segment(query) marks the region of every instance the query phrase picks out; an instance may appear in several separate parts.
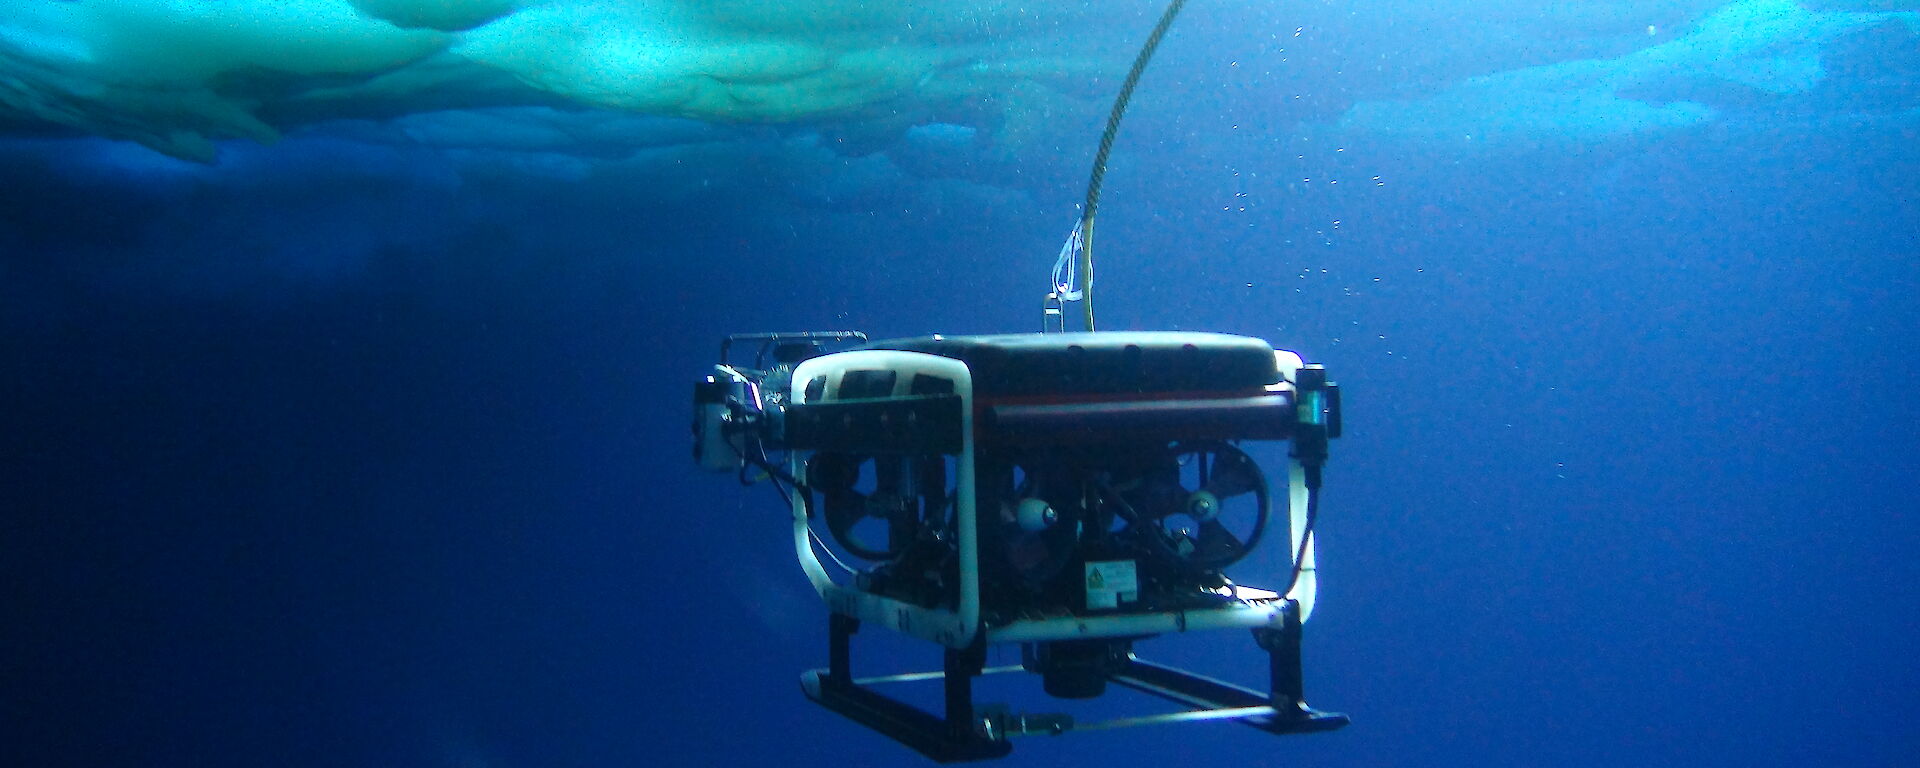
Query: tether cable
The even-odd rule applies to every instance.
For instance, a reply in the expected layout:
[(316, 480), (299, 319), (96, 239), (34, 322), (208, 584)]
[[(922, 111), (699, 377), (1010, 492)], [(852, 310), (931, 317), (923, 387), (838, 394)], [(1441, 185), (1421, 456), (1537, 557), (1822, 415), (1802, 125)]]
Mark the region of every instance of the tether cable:
[(1092, 263), (1094, 224), (1102, 184), (1107, 168), (1107, 163), (1119, 126), (1140, 78), (1162, 39), (1188, 0), (1172, 0), (1161, 16), (1136, 57), (1115, 101), (1101, 138), (1093, 165), (1081, 222), (1082, 247), (1080, 251), (1078, 269), (1084, 287), (1081, 302), (1085, 330), (1091, 332), (1096, 329), (1092, 299), (1093, 267)]

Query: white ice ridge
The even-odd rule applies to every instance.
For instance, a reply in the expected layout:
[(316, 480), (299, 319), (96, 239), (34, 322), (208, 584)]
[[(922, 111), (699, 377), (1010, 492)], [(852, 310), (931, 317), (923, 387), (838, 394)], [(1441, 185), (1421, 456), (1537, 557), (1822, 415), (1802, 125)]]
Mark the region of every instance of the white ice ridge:
[(765, 122), (896, 117), (908, 124), (1024, 83), (1066, 82), (1125, 65), (1117, 40), (1150, 24), (1155, 0), (1102, 0), (1098, 3), (955, 0), (0, 0), (0, 130), (57, 127), (92, 135), (132, 140), (179, 157), (208, 159), (216, 139), (271, 140), (288, 127), (337, 118), (381, 118), (437, 110), (494, 107), (596, 108), (715, 122)]
[[(429, 134), (442, 146), (546, 148), (569, 155), (616, 156), (686, 134), (687, 124), (831, 124), (837, 147), (857, 155), (897, 141), (917, 125), (989, 126), (1007, 152), (1046, 125), (1063, 93), (1089, 104), (1106, 99), (1165, 0), (0, 0), (0, 133), (71, 133), (135, 141), (175, 157), (209, 160), (219, 139), (270, 141), (291, 128), (320, 123), (384, 126), (389, 136)], [(1350, 137), (1482, 145), (1602, 141), (1724, 120), (1724, 105), (1869, 87), (1876, 115), (1920, 121), (1920, 109), (1899, 81), (1920, 38), (1913, 0), (1830, 0), (1822, 6), (1857, 6), (1860, 10), (1813, 10), (1792, 0), (1736, 0), (1673, 30), (1649, 25), (1643, 48), (1612, 58), (1564, 61), (1474, 77), (1421, 93), (1365, 91), (1337, 124), (1316, 127)], [(1534, 37), (1579, 36), (1585, 27), (1609, 29), (1674, 0), (1596, 0), (1579, 13), (1535, 13), (1542, 5), (1498, 0), (1356, 0), (1347, 24), (1426, 23), (1437, 46), (1468, 33), (1479, 16), (1537, 15), (1556, 29), (1531, 29), (1508, 43), (1525, 50)], [(1824, 57), (1848, 38), (1903, 23), (1912, 39), (1884, 36), (1882, 54), (1836, 78)], [(1220, 14), (1247, 19), (1230, 33), (1251, 35), (1304, 12), (1265, 0), (1210, 0)], [(1816, 119), (1847, 119), (1848, 100), (1808, 98), (1797, 107)], [(1199, 29), (1182, 28), (1184, 47), (1213, 45)], [(1286, 124), (1287, 106), (1274, 104), (1275, 125)]]
[[(1912, 10), (1884, 10), (1891, 2), (1869, 3), (1875, 10), (1814, 10), (1793, 0), (1736, 0), (1697, 19), (1685, 33), (1664, 40), (1657, 27), (1648, 27), (1649, 46), (1615, 58), (1565, 61), (1466, 79), (1438, 92), (1410, 99), (1365, 101), (1353, 106), (1334, 130), (1401, 137), (1437, 145), (1472, 143), (1495, 146), (1591, 143), (1706, 123), (1722, 117), (1715, 105), (1688, 98), (1689, 94), (1759, 94), (1778, 97), (1806, 94), (1824, 85), (1845, 92), (1863, 83), (1831, 82), (1822, 58), (1837, 39), (1884, 26), (1903, 28), (1912, 46), (1920, 46), (1920, 14)], [(1920, 116), (1920, 103), (1905, 104), (1906, 116)]]

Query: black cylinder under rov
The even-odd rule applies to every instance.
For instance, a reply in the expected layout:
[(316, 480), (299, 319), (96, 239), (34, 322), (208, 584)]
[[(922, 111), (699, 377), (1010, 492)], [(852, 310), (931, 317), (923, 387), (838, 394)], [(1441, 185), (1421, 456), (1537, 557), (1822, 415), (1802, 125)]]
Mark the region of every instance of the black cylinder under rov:
[(1119, 639), (1067, 640), (1035, 643), (1025, 646), (1023, 655), (1026, 668), (1042, 676), (1044, 690), (1048, 695), (1065, 699), (1088, 699), (1098, 697), (1105, 693), (1108, 677), (1130, 649), (1130, 642)]

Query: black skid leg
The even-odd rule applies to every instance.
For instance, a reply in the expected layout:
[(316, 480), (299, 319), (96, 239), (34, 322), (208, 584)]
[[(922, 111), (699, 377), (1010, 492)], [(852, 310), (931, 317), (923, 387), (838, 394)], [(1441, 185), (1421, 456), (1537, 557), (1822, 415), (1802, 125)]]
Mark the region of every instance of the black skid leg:
[(1274, 723), (1282, 725), (1291, 724), (1290, 730), (1328, 730), (1346, 725), (1350, 721), (1346, 715), (1316, 711), (1305, 702), (1301, 652), (1303, 629), (1297, 602), (1289, 601), (1283, 611), (1282, 627), (1278, 628), (1259, 628), (1252, 630), (1257, 644), (1268, 653), (1270, 664), (1270, 687), (1269, 702), (1275, 709)]
[(1109, 677), (1113, 682), (1196, 709), (1221, 709), (1272, 706), (1276, 715), (1242, 718), (1239, 722), (1277, 734), (1336, 730), (1349, 724), (1348, 715), (1314, 710), (1304, 702), (1300, 649), (1302, 630), (1295, 603), (1288, 602), (1281, 628), (1262, 628), (1254, 630), (1255, 639), (1269, 655), (1271, 690), (1266, 693), (1189, 672), (1181, 669), (1129, 657)]
[(985, 647), (983, 642), (977, 642), (965, 649), (945, 649), (943, 665), (946, 721), (949, 731), (955, 738), (964, 739), (974, 738), (976, 725), (972, 695), (972, 680), (981, 673), (985, 657)]
[(836, 614), (830, 618), (829, 668), (809, 670), (802, 675), (802, 688), (808, 698), (837, 713), (862, 724), (909, 747), (938, 762), (946, 763), (999, 758), (1011, 753), (1011, 745), (1003, 739), (990, 739), (975, 728), (971, 681), (981, 672), (986, 652), (983, 642), (965, 649), (946, 649), (944, 666), (945, 718), (937, 717), (925, 711), (855, 683), (851, 673), (850, 637), (857, 629), (859, 621)]
[(835, 613), (830, 615), (829, 664), (828, 672), (831, 678), (838, 683), (852, 684), (850, 642), (851, 635), (858, 631), (859, 620)]

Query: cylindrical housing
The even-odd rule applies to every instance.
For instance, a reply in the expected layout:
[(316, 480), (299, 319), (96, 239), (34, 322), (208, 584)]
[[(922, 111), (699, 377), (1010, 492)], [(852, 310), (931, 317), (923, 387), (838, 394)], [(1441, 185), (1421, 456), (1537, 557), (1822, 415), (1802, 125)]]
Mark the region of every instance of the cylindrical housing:
[(704, 469), (719, 472), (734, 472), (740, 469), (744, 461), (737, 446), (731, 443), (726, 430), (729, 420), (728, 401), (733, 386), (713, 376), (708, 376), (695, 384), (693, 395), (694, 420), (692, 426), (694, 459)]

